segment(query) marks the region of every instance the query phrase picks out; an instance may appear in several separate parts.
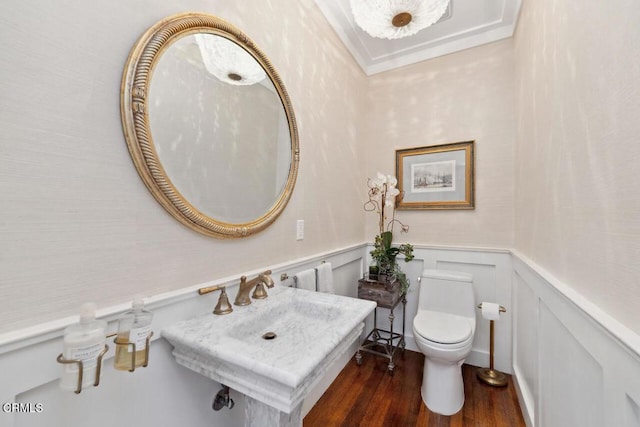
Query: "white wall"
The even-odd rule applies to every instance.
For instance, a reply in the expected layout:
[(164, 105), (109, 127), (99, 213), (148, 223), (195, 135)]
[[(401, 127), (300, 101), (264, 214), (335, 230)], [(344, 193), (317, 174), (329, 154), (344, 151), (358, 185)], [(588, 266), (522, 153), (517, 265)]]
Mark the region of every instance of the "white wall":
[[(637, 389), (640, 277), (639, 176), (636, 165), (640, 149), (634, 138), (640, 131), (638, 95), (640, 40), (636, 28), (640, 7), (633, 2), (524, 1), (515, 40), (502, 41), (371, 77), (367, 81), (311, 0), (292, 2), (180, 0), (170, 4), (139, 0), (116, 5), (104, 0), (89, 3), (73, 0), (61, 5), (43, 0), (0, 3), (0, 102), (0, 242), (0, 343), (19, 335), (23, 340), (47, 320), (62, 325), (83, 301), (94, 300), (102, 307), (121, 308), (135, 294), (157, 295), (164, 292), (192, 290), (197, 285), (366, 241), (375, 235), (375, 217), (362, 213), (366, 179), (378, 171), (394, 173), (394, 149), (474, 139), (477, 145), (477, 207), (475, 211), (401, 212), (398, 217), (411, 226), (410, 234), (395, 239), (418, 244), (424, 264), (475, 270), (489, 284), (492, 259), (479, 262), (455, 252), (446, 256), (428, 244), (457, 245), (465, 252), (476, 246), (517, 249), (513, 300), (508, 304), (509, 282), (496, 281), (495, 288), (483, 288), (480, 299), (493, 297), (513, 312), (515, 339), (513, 365), (527, 416), (535, 425), (556, 425), (615, 417), (623, 425), (637, 425), (640, 414), (640, 393)], [(272, 227), (257, 236), (237, 241), (221, 241), (198, 235), (174, 221), (153, 199), (137, 176), (123, 140), (119, 115), (120, 76), (129, 50), (142, 31), (164, 16), (189, 9), (213, 13), (244, 29), (269, 56), (288, 87), (299, 123), (301, 142), (301, 171), (291, 203)], [(4, 370), (23, 380), (19, 392), (40, 393), (55, 377), (59, 327), (46, 346), (33, 360), (46, 360), (44, 383), (32, 378), (28, 357), (5, 346), (2, 368), (18, 360), (20, 369)], [(197, 380), (182, 377), (184, 389), (211, 391)], [(305, 219), (305, 241), (295, 241), (295, 219)], [(566, 400), (555, 400), (554, 387), (585, 394), (565, 394)], [(551, 278), (526, 274), (535, 265), (541, 265)], [(341, 291), (348, 295), (352, 273), (340, 273), (348, 277)], [(585, 371), (574, 373), (565, 361), (572, 360)], [(169, 363), (168, 348), (158, 343), (164, 361)], [(424, 266), (415, 260), (409, 269), (413, 274)], [(16, 398), (3, 387), (1, 399)], [(19, 399), (41, 398), (24, 394)]]
[(640, 174), (638, 170), (640, 117), (640, 68), (637, 58), (640, 51), (640, 35), (637, 26), (640, 16), (640, 3), (618, 0), (601, 2), (530, 0), (524, 1), (515, 39), (518, 116), (516, 159), (516, 248), (634, 331), (640, 333), (640, 214)]
[[(161, 339), (154, 342), (152, 362), (148, 370), (132, 374), (107, 371), (102, 385), (79, 396), (61, 395), (56, 386), (60, 332), (83, 301), (94, 300), (103, 308), (99, 315), (114, 318), (138, 292), (161, 300), (166, 293), (190, 294), (198, 285), (211, 284), (265, 267), (373, 239), (373, 234), (364, 232), (362, 204), (366, 196), (366, 178), (379, 169), (393, 173), (393, 152), (376, 146), (381, 140), (371, 141), (368, 128), (378, 121), (364, 112), (373, 98), (364, 97), (372, 89), (379, 115), (388, 103), (389, 85), (376, 94), (312, 2), (227, 2), (212, 4), (196, 0), (188, 0), (168, 5), (139, 0), (115, 7), (108, 2), (71, 2), (63, 9), (42, 0), (0, 5), (0, 29), (3, 40), (15, 40), (0, 47), (3, 124), (0, 186), (5, 206), (0, 212), (1, 258), (0, 340), (7, 344), (0, 351), (3, 370), (13, 373), (0, 392), (3, 401), (44, 402), (49, 409), (43, 417), (15, 416), (16, 425), (43, 422), (73, 425), (87, 413), (81, 408), (92, 408), (102, 414), (105, 425), (114, 420), (106, 401), (137, 418), (143, 415), (132, 410), (138, 402), (145, 409), (170, 406), (171, 391), (152, 392), (150, 398), (128, 399), (133, 395), (164, 386), (168, 378), (182, 393), (176, 404), (177, 412), (187, 412), (191, 423), (226, 424), (228, 415), (209, 412), (208, 401), (219, 386), (184, 373), (171, 363), (170, 348)], [(220, 241), (195, 234), (175, 221), (155, 202), (138, 177), (124, 144), (119, 117), (120, 76), (127, 56), (137, 37), (161, 17), (186, 10), (199, 10), (223, 17), (248, 33), (267, 54), (278, 69), (291, 96), (300, 128), (301, 156), (300, 173), (293, 198), (280, 219), (262, 234), (240, 241)], [(477, 117), (459, 133), (455, 116), (475, 109), (471, 102), (449, 117), (446, 129), (436, 132), (445, 143), (444, 132), (455, 140), (487, 135), (487, 148), (478, 151), (479, 160), (500, 166), (505, 153), (493, 150), (503, 145), (510, 130), (481, 128), (483, 120), (501, 121), (499, 110), (507, 115), (503, 90), (489, 113)], [(443, 72), (454, 70), (470, 57), (476, 62), (449, 82), (454, 97), (462, 94), (454, 88), (468, 72), (481, 73), (489, 65), (475, 99), (498, 84), (490, 71), (504, 77), (509, 44), (499, 43), (486, 50), (496, 57), (485, 63), (479, 55), (464, 55), (442, 62)], [(483, 269), (478, 253), (464, 254), (423, 248), (411, 272), (414, 279), (424, 266), (458, 263), (461, 268)], [(492, 202), (474, 214), (473, 239), (459, 238), (463, 233), (450, 228), (451, 239), (440, 233), (439, 241), (485, 245), (477, 227), (501, 211)], [(339, 293), (356, 296), (355, 278), (361, 274), (362, 263), (335, 271)], [(189, 300), (170, 310), (165, 321), (209, 309), (213, 298)], [(475, 359), (486, 362), (487, 332), (480, 325)], [(422, 212), (413, 214), (418, 230), (435, 230), (427, 225), (431, 219)], [(295, 241), (295, 219), (305, 219), (305, 241)], [(510, 243), (510, 230), (503, 230), (490, 244), (498, 246)], [(409, 298), (407, 331), (410, 337), (416, 287)], [(498, 367), (509, 371), (509, 354), (501, 348)], [(494, 199), (499, 206), (508, 198), (507, 186)], [(486, 298), (493, 297), (493, 283), (484, 278)], [(431, 237), (415, 232), (415, 243), (431, 242)], [(460, 222), (470, 214), (451, 213)], [(10, 415), (3, 414), (2, 423), (15, 421)], [(372, 161), (381, 166), (354, 167)], [(441, 225), (447, 222), (448, 215), (438, 215)], [(508, 348), (508, 331), (500, 343)], [(38, 16), (38, 25), (30, 24), (32, 16)], [(502, 280), (502, 291), (508, 291), (508, 283)], [(379, 158), (368, 157), (380, 148)], [(162, 315), (154, 328), (162, 328)], [(509, 224), (507, 213), (499, 219)], [(156, 412), (169, 420), (173, 415)]]
[[(42, 404), (42, 413), (13, 413), (0, 411), (0, 427), (76, 426), (93, 416), (91, 426), (111, 426), (124, 415), (130, 424), (153, 425), (187, 424), (191, 426), (223, 426), (242, 425), (244, 418), (244, 397), (232, 390), (236, 408), (214, 412), (210, 408), (212, 399), (220, 388), (219, 384), (179, 366), (171, 355), (172, 348), (161, 336), (162, 329), (169, 324), (198, 315), (209, 315), (217, 299), (217, 293), (200, 297), (194, 290), (214, 283), (203, 283), (197, 286), (155, 296), (147, 306), (155, 314), (153, 328), (155, 333), (148, 368), (138, 368), (134, 373), (115, 371), (112, 367), (114, 345), (108, 341), (111, 348), (106, 357), (104, 374), (99, 387), (88, 387), (78, 395), (58, 389), (58, 379), (61, 367), (55, 359), (62, 349), (61, 336), (65, 324), (61, 321), (41, 324), (28, 335), (24, 333), (9, 343), (0, 343), (0, 366), (4, 375), (0, 387), (0, 402), (15, 402), (25, 404)], [(407, 296), (406, 325), (407, 348), (418, 352), (413, 337), (411, 322), (417, 309), (418, 287), (416, 278), (424, 268), (452, 269), (473, 273), (477, 300), (497, 301), (509, 310), (496, 325), (496, 368), (505, 372), (511, 372), (511, 323), (513, 316), (511, 304), (511, 256), (508, 251), (417, 246), (415, 259), (403, 266), (413, 284)], [(334, 281), (337, 294), (357, 295), (357, 283), (367, 262), (368, 247), (357, 245), (277, 265), (269, 265), (278, 284), (291, 285), (296, 272), (319, 265), (323, 261), (330, 262), (334, 270)], [(353, 354), (355, 347), (331, 367), (312, 389), (303, 404), (303, 413), (308, 412)], [(473, 350), (466, 362), (480, 366), (488, 366), (488, 324), (479, 314)], [(117, 316), (124, 308), (112, 306), (104, 317), (110, 323), (109, 331), (115, 330)], [(229, 277), (221, 282), (229, 285), (229, 297), (232, 301), (237, 289), (238, 277)], [(378, 327), (388, 327), (388, 309), (378, 309)], [(363, 354), (364, 362), (385, 366), (387, 361), (369, 354)], [(403, 317), (400, 305), (395, 312), (395, 332), (400, 331)], [(370, 317), (364, 330), (367, 334), (373, 325)], [(277, 280), (283, 272), (290, 277), (283, 282)]]
[[(451, 269), (473, 273), (477, 301), (497, 301), (508, 309), (496, 324), (495, 369), (514, 374), (523, 411), (529, 426), (584, 425), (598, 427), (606, 420), (615, 426), (630, 427), (640, 424), (640, 337), (521, 254), (501, 250), (431, 247), (419, 245), (416, 249), (416, 258), (404, 266), (413, 283), (407, 297), (406, 319), (407, 348), (415, 350), (410, 321), (415, 314), (418, 288), (415, 278), (424, 268)], [(124, 413), (132, 423), (159, 424), (181, 422), (196, 426), (242, 425), (244, 397), (231, 391), (237, 406), (233, 411), (211, 412), (210, 401), (221, 385), (178, 366), (171, 355), (171, 347), (160, 336), (163, 327), (179, 320), (202, 314), (209, 315), (217, 296), (196, 296), (196, 286), (158, 296), (148, 306), (155, 314), (154, 329), (158, 334), (151, 347), (150, 365), (133, 373), (114, 371), (111, 367), (113, 347), (107, 355), (106, 368), (100, 387), (85, 389), (80, 395), (59, 391), (57, 384), (60, 368), (54, 358), (61, 350), (62, 321), (45, 324), (12, 342), (0, 344), (0, 366), (3, 372), (0, 384), (0, 401), (43, 405), (43, 412), (25, 414), (0, 412), (0, 426), (56, 426), (79, 425), (94, 413), (99, 417), (91, 425), (108, 426)], [(334, 268), (334, 280), (339, 294), (354, 294), (357, 280), (367, 264), (366, 255), (370, 247), (357, 245), (271, 267), (275, 278), (287, 272), (289, 285), (296, 272), (328, 261)], [(467, 363), (480, 366), (488, 366), (488, 322), (478, 315), (476, 337)], [(304, 403), (304, 413), (308, 411), (351, 356), (346, 355), (322, 378)], [(115, 328), (115, 319), (123, 308), (112, 307), (105, 319), (110, 320), (110, 331)], [(236, 290), (237, 276), (222, 280), (230, 285), (229, 292), (232, 301)], [(364, 353), (364, 363), (374, 363), (384, 366), (387, 361)], [(378, 309), (379, 326), (386, 327), (388, 310)], [(400, 331), (402, 316), (399, 307), (395, 313), (395, 330)], [(372, 321), (368, 318), (366, 332), (370, 331)]]
[[(359, 147), (364, 87), (364, 76), (312, 1), (265, 2), (261, 0), (212, 2), (204, 0), (155, 1), (137, 0), (115, 3), (106, 0), (53, 2), (43, 0), (5, 1), (0, 6), (0, 118), (0, 200), (0, 333), (76, 314), (82, 302), (93, 301), (104, 307), (125, 303), (136, 293), (150, 296), (363, 241), (362, 215), (359, 206), (364, 186), (358, 167), (361, 156)], [(152, 197), (137, 174), (127, 150), (120, 121), (120, 82), (127, 55), (139, 36), (151, 25), (168, 15), (185, 11), (202, 11), (222, 17), (246, 32), (271, 59), (288, 88), (299, 124), (301, 155), (299, 179), (288, 207), (272, 227), (256, 236), (239, 240), (217, 240), (196, 233), (176, 222)], [(305, 240), (295, 241), (295, 220), (305, 219)]]
[[(408, 263), (400, 261), (401, 267), (411, 282), (407, 295), (406, 311), (404, 315), (406, 345), (408, 349), (419, 352), (413, 333), (412, 323), (417, 311), (419, 286), (417, 279), (424, 269), (438, 269), (465, 272), (473, 275), (474, 296), (478, 303), (483, 301), (496, 302), (508, 310), (500, 316), (500, 320), (495, 322), (495, 340), (494, 357), (495, 369), (508, 373), (512, 372), (511, 350), (512, 346), (512, 325), (513, 313), (511, 289), (511, 256), (508, 250), (462, 248), (416, 245), (414, 249), (415, 258)], [(490, 348), (489, 321), (482, 318), (481, 311), (476, 310), (476, 330), (470, 355), (466, 358), (466, 363), (476, 366), (489, 367), (489, 346)], [(389, 331), (389, 309), (378, 309), (378, 326)], [(394, 311), (394, 332), (401, 331), (403, 318), (402, 306), (398, 305)], [(373, 319), (369, 318), (367, 325), (369, 331), (373, 324)]]
[(573, 289), (521, 254), (513, 253), (513, 298), (512, 305), (514, 313), (513, 371), (525, 420), (529, 426), (607, 426), (634, 427), (640, 425), (640, 337)]
[[(366, 117), (367, 134), (364, 169), (366, 176), (373, 177), (378, 170), (386, 174), (395, 174), (395, 149), (417, 147), (472, 140), (476, 140), (476, 210), (456, 211), (398, 211), (396, 217), (411, 227), (409, 233), (401, 236), (397, 228), (394, 236), (396, 241), (429, 245), (510, 248), (513, 241), (513, 166), (515, 117), (513, 85), (513, 41), (509, 39), (375, 75), (369, 78), (370, 107)], [(375, 215), (369, 214), (367, 225), (367, 237), (372, 240), (377, 231)]]
[[(218, 383), (178, 365), (171, 354), (172, 348), (161, 336), (163, 328), (178, 321), (201, 315), (210, 316), (218, 297), (218, 293), (199, 296), (196, 291), (198, 287), (210, 286), (214, 282), (210, 282), (156, 296), (148, 301), (147, 308), (154, 313), (153, 329), (154, 335), (147, 368), (137, 368), (133, 373), (113, 370), (114, 345), (110, 339), (106, 343), (111, 347), (105, 358), (103, 376), (98, 387), (87, 387), (78, 395), (58, 389), (58, 380), (62, 367), (55, 359), (62, 349), (61, 337), (65, 321), (45, 322), (27, 333), (23, 332), (11, 342), (0, 342), (0, 427), (60, 427), (89, 425), (99, 427), (114, 426), (125, 417), (128, 425), (188, 425), (193, 427), (218, 426), (240, 426), (244, 424), (245, 408), (244, 397), (232, 389), (231, 396), (235, 402), (235, 408), (214, 412), (211, 408), (212, 399), (221, 387)], [(291, 286), (295, 274), (299, 271), (317, 266), (324, 261), (331, 263), (334, 273), (336, 291), (342, 294), (356, 288), (358, 278), (362, 275), (365, 254), (364, 245), (353, 246), (269, 266), (277, 285)], [(325, 374), (316, 380), (303, 404), (303, 415), (307, 413), (355, 352), (355, 345), (331, 365)], [(109, 333), (117, 330), (117, 316), (123, 312), (122, 307), (108, 307), (108, 313), (102, 318), (109, 322)], [(238, 277), (233, 275), (222, 280), (228, 287), (229, 298), (232, 302), (237, 292)], [(34, 412), (9, 411), (3, 404), (14, 402), (32, 406)], [(41, 404), (41, 412), (35, 412), (35, 404)], [(281, 274), (287, 274), (289, 278), (280, 282)], [(251, 277), (260, 271), (246, 271)]]
[(515, 226), (515, 246), (513, 290), (515, 311), (513, 368), (521, 396), (521, 405), (531, 425), (640, 426), (640, 310), (640, 268), (637, 261), (640, 255), (640, 174), (637, 166), (640, 150), (636, 140), (640, 129), (638, 101), (640, 74), (637, 58), (640, 50), (640, 34), (637, 30), (640, 8), (639, 3), (626, 1), (599, 2), (524, 0), (515, 38), (517, 111)]

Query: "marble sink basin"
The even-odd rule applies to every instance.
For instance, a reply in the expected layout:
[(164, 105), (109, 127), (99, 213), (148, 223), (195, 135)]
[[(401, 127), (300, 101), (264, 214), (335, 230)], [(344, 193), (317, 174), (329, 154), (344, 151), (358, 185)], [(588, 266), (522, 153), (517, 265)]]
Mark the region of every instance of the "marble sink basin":
[(163, 330), (162, 334), (174, 347), (173, 355), (178, 363), (232, 388), (256, 400), (287, 414), (294, 412), (299, 407), (315, 379), (323, 375), (332, 362), (343, 354), (361, 334), (364, 320), (375, 307), (375, 302), (340, 296), (277, 286), (269, 291), (269, 298), (262, 300), (252, 300), (251, 306), (235, 307), (231, 314), (220, 316), (209, 314), (174, 324)]

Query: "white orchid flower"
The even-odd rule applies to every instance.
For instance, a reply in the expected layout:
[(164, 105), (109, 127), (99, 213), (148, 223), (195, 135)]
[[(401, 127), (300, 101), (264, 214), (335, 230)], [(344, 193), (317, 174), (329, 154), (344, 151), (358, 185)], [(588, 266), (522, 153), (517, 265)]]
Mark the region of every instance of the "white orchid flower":
[(379, 190), (382, 188), (383, 184), (382, 182), (377, 179), (373, 179), (371, 180), (372, 186), (372, 188)]
[(396, 196), (400, 194), (399, 190), (393, 187), (388, 189), (386, 194), (385, 201), (385, 206), (392, 207), (396, 204), (395, 203)]
[(408, 232), (408, 227), (395, 218), (395, 205), (397, 197), (402, 193), (396, 188), (398, 181), (396, 177), (392, 175), (386, 175), (378, 172), (376, 178), (368, 178), (367, 182), (369, 199), (364, 205), (364, 210), (378, 213), (378, 223), (381, 236), (385, 231), (393, 233), (393, 227), (397, 222), (401, 227), (401, 232)]

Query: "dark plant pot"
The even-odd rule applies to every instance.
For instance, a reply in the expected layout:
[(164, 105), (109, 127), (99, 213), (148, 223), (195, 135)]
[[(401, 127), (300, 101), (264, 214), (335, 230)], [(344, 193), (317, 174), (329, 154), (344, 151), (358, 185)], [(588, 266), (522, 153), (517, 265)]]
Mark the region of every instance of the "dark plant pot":
[(369, 267), (369, 279), (372, 280), (378, 280), (379, 268), (378, 266), (372, 265), (370, 266)]

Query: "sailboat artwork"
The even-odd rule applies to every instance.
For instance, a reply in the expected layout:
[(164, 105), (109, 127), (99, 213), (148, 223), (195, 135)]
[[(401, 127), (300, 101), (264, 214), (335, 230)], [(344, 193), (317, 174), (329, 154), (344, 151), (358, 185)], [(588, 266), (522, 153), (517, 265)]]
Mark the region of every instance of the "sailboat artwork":
[(455, 160), (444, 161), (425, 163), (420, 163), (411, 165), (411, 192), (431, 192), (456, 191), (456, 176), (455, 172), (456, 164)]

